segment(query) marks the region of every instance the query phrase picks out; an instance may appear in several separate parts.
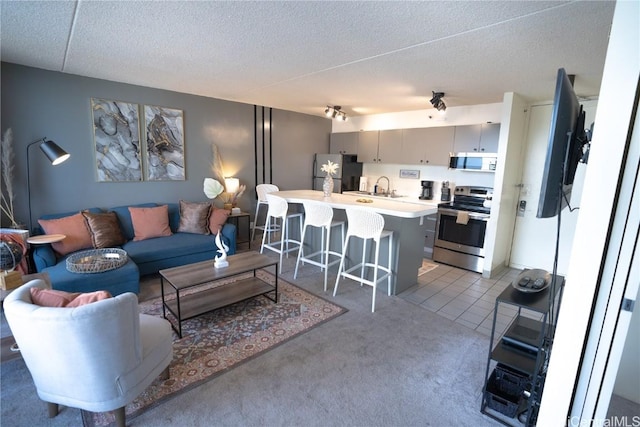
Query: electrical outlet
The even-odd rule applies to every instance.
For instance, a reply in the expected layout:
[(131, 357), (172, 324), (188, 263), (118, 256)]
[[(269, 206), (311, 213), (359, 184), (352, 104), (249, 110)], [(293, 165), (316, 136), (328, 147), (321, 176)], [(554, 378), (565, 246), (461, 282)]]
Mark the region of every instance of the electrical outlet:
[(526, 200), (520, 200), (519, 203), (517, 212), (517, 216), (520, 217), (524, 217), (524, 215), (526, 208)]

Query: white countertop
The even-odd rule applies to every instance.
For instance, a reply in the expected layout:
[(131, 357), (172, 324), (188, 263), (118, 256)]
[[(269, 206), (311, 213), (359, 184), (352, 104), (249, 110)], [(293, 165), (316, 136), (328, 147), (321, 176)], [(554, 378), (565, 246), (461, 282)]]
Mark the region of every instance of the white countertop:
[(444, 202), (435, 199), (429, 200), (422, 200), (417, 197), (405, 196), (395, 197), (391, 198), (383, 195), (369, 195), (363, 194), (358, 191), (347, 191), (342, 193), (343, 194), (353, 196), (369, 198), (388, 200), (406, 203), (412, 203), (426, 205), (432, 207), (437, 207), (437, 205)]
[[(305, 201), (315, 201), (327, 203), (332, 207), (338, 209), (343, 209), (354, 207), (365, 209), (369, 209), (384, 215), (406, 218), (416, 218), (437, 213), (437, 202), (429, 201), (414, 200), (408, 197), (404, 198), (391, 198), (376, 196), (367, 196), (352, 192), (342, 194), (334, 193), (329, 197), (325, 198), (322, 191), (308, 190), (289, 190), (275, 192), (271, 194), (281, 197), (291, 203), (302, 203)], [(360, 199), (368, 199), (373, 201), (370, 203), (363, 203), (356, 201)]]

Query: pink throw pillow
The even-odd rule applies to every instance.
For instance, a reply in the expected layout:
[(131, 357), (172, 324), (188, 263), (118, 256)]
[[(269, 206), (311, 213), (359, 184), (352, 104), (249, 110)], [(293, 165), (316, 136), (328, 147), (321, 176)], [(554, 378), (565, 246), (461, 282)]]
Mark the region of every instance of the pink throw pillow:
[(47, 220), (41, 219), (38, 222), (45, 232), (45, 234), (62, 234), (66, 236), (62, 241), (51, 244), (54, 250), (61, 255), (65, 255), (79, 250), (93, 247), (90, 233), (85, 222), (84, 218), (80, 212), (73, 215), (57, 219), (51, 219)]
[(168, 205), (163, 205), (156, 207), (129, 207), (134, 231), (134, 241), (138, 241), (156, 237), (169, 236), (172, 234), (169, 224), (168, 211)]
[(101, 290), (103, 291), (98, 291), (87, 293), (81, 293), (69, 303), (66, 307), (77, 307), (95, 302), (106, 299), (111, 298), (111, 294), (107, 291)]
[(209, 218), (209, 227), (211, 234), (218, 234), (218, 231), (222, 229), (228, 218), (230, 211), (212, 206), (211, 211)]
[(108, 291), (97, 291), (89, 293), (71, 293), (57, 290), (36, 288), (35, 287), (30, 289), (31, 299), (34, 304), (45, 307), (76, 307), (112, 297)]

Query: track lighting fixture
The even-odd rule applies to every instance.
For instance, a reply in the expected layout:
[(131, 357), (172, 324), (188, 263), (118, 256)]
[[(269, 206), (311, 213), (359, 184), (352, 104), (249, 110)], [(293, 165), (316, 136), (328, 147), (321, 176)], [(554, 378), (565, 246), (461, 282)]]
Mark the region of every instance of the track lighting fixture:
[(438, 92), (432, 91), (433, 96), (431, 100), (430, 101), (434, 108), (435, 108), (439, 111), (443, 112), (446, 110), (446, 106), (444, 102), (442, 101), (442, 97), (444, 97), (444, 92)]
[(335, 120), (343, 121), (347, 121), (347, 117), (345, 112), (341, 111), (341, 106), (327, 106), (324, 112), (327, 117), (337, 119)]

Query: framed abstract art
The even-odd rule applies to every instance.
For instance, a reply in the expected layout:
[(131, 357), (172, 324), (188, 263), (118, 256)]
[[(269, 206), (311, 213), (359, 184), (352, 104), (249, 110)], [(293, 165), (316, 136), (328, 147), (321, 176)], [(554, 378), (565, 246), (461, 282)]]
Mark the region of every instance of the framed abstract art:
[(146, 143), (146, 173), (145, 179), (151, 181), (174, 180), (185, 180), (184, 132), (183, 119), (183, 111), (164, 107), (144, 105), (144, 112), (145, 125), (144, 132)]
[(142, 181), (142, 174), (139, 122), (139, 104), (101, 99), (97, 98), (91, 98), (91, 103), (97, 177), (97, 182)]

